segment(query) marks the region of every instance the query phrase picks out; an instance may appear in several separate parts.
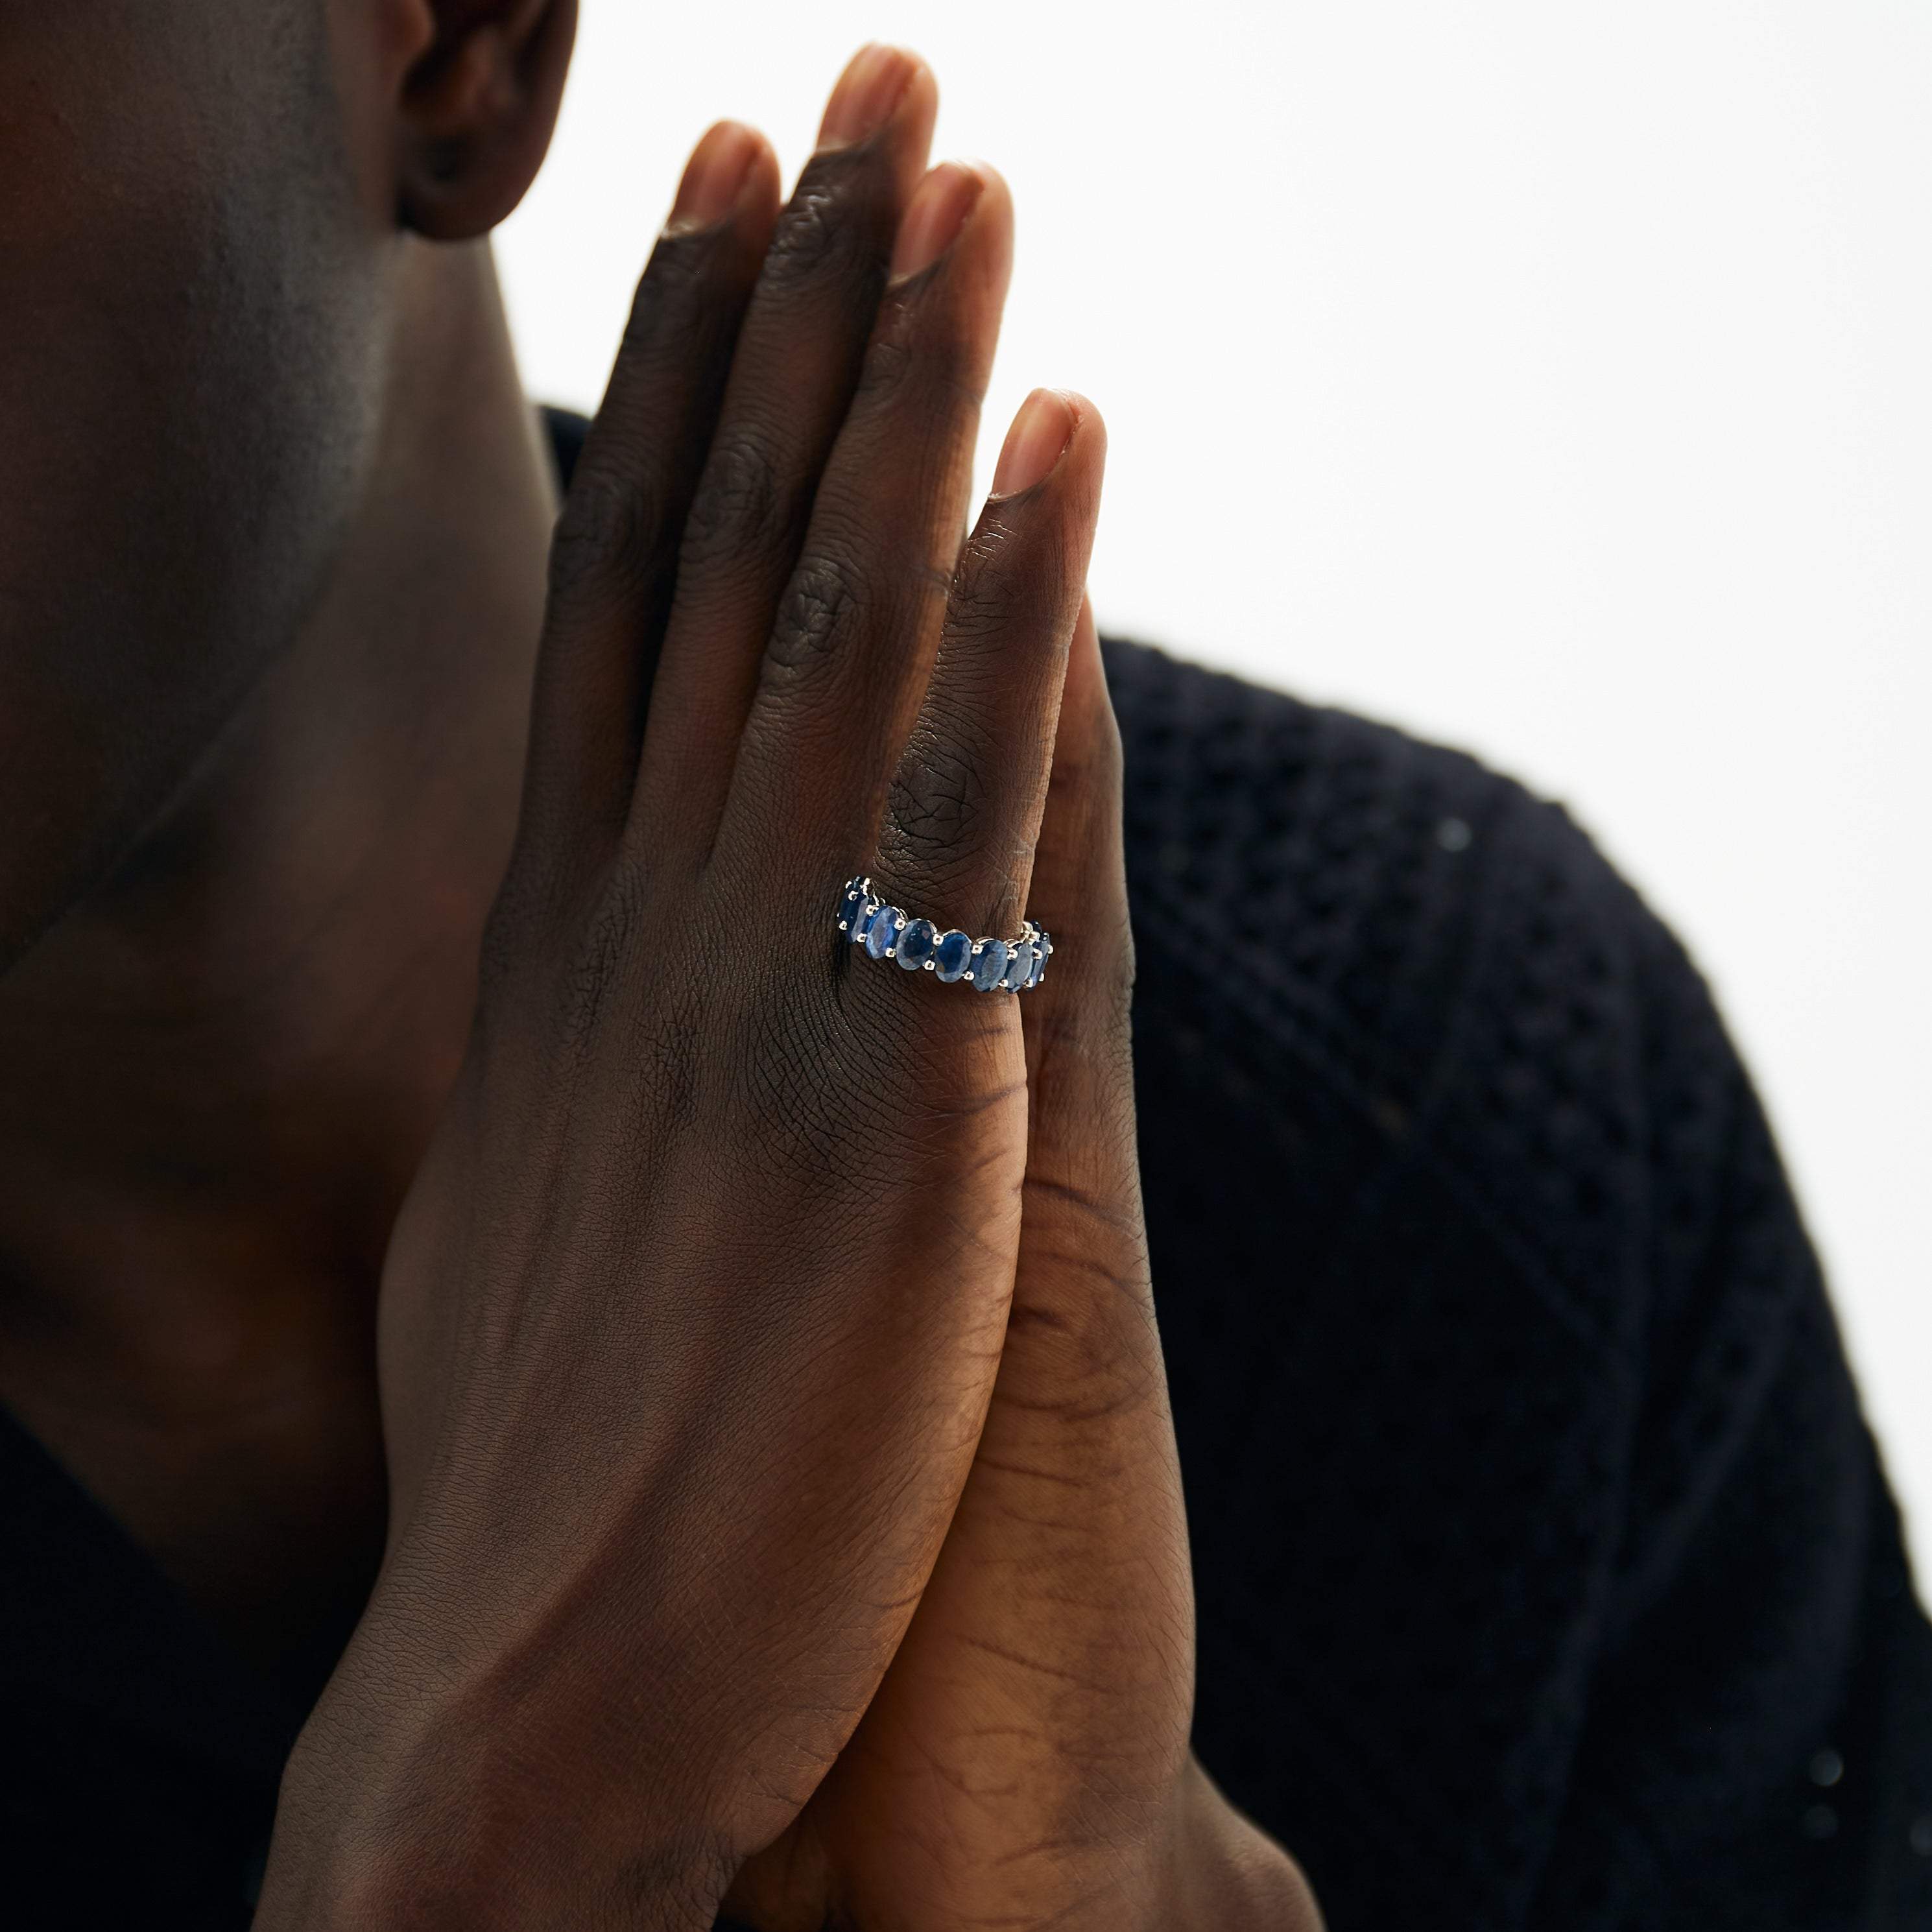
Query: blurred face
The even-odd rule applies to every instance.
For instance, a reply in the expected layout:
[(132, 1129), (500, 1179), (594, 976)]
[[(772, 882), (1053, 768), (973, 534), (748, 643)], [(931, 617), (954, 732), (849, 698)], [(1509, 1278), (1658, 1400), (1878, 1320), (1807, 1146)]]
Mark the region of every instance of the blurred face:
[(342, 46), (345, 21), (378, 13), (361, 1), (247, 0), (0, 0), (0, 968), (94, 878), (166, 799), (271, 657), (291, 638), (322, 580), (359, 488), (376, 420), (397, 239), (380, 183), (358, 178), (356, 64), (368, 50)]

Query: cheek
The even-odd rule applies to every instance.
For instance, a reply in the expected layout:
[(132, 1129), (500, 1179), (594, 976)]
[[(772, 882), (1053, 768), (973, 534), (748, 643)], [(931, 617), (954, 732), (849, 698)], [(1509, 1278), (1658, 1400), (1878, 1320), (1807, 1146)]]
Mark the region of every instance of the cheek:
[(304, 51), (262, 24), (301, 9), (83, 2), (0, 13), (0, 81), (10, 96), (0, 136), (0, 966), (102, 868), (174, 788), (271, 656), (289, 640), (327, 568), (368, 464), (380, 394), (390, 242), (364, 216), (346, 174), (320, 45)]

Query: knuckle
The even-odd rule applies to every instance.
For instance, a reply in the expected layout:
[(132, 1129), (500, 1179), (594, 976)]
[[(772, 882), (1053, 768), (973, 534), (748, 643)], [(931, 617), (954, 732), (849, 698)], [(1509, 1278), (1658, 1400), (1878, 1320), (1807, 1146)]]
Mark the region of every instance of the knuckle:
[(978, 354), (957, 328), (948, 326), (915, 329), (909, 322), (882, 332), (869, 346), (860, 371), (856, 395), (856, 406), (867, 411), (890, 410), (898, 405), (917, 405), (922, 421), (942, 431), (956, 418), (976, 416), (984, 398)]
[(1000, 572), (991, 567), (986, 556), (968, 544), (952, 581), (946, 614), (947, 646), (956, 652), (962, 647), (974, 650), (1000, 645), (1010, 638), (1012, 628), (1016, 599)]
[(676, 236), (660, 239), (637, 286), (620, 342), (620, 361), (653, 361), (668, 352), (680, 352), (688, 344), (692, 304), (700, 298), (711, 281), (708, 256), (698, 236)]
[(922, 300), (922, 291), (909, 296), (889, 296), (884, 316), (860, 366), (854, 413), (908, 413), (918, 424), (918, 433), (940, 446), (977, 418), (986, 398), (986, 345), (974, 333), (966, 314)]
[(676, 340), (689, 319), (684, 311), (693, 301), (702, 298), (715, 283), (717, 267), (715, 233), (691, 232), (660, 236), (637, 286), (623, 339), (650, 344)]
[(992, 505), (962, 546), (956, 561), (946, 621), (948, 644), (997, 648), (1004, 655), (1018, 647), (1034, 652), (1059, 645), (1070, 634), (1080, 577), (1073, 558), (1050, 532), (1012, 524), (1004, 506)]
[(681, 560), (685, 568), (701, 570), (714, 562), (735, 567), (748, 557), (758, 559), (782, 554), (788, 544), (797, 513), (793, 494), (784, 488), (776, 454), (764, 436), (747, 427), (722, 433), (710, 453), (702, 481), (687, 519)]
[(797, 190), (777, 224), (760, 278), (766, 292), (782, 296), (828, 279), (874, 290), (884, 281), (884, 263), (872, 211), (854, 205), (864, 190), (861, 158), (847, 153), (816, 158), (808, 166)]
[(985, 401), (986, 362), (983, 349), (962, 333), (950, 329), (925, 345), (920, 352), (930, 384), (950, 405), (977, 420)]
[(889, 409), (919, 375), (920, 353), (906, 341), (897, 337), (882, 335), (872, 343), (866, 351), (854, 397), (854, 412)]
[(766, 659), (768, 673), (782, 679), (797, 679), (841, 653), (842, 647), (873, 604), (872, 593), (860, 568), (848, 555), (826, 550), (802, 560), (786, 590), (775, 621)]
[(1046, 1296), (1024, 1291), (1016, 1296), (1009, 1315), (1009, 1336), (1031, 1354), (1040, 1378), (1028, 1406), (1068, 1425), (1088, 1430), (1143, 1413), (1160, 1398), (1161, 1378), (1157, 1364), (1150, 1359), (1138, 1307), (1138, 1285), (1131, 1270), (1110, 1268), (1070, 1248), (1054, 1248), (1043, 1257), (1060, 1290)]
[(960, 613), (956, 627), (965, 634), (983, 636), (989, 622), (1010, 622), (1017, 615), (1053, 618), (1039, 627), (1051, 632), (1066, 612), (1070, 631), (1071, 610), (1078, 606), (1076, 586), (1084, 574), (1066, 541), (1065, 530), (1052, 519), (1028, 514), (1025, 505), (1011, 499), (997, 499), (988, 502), (961, 547), (956, 571), (956, 600)]
[(910, 742), (891, 782), (884, 837), (895, 866), (914, 869), (928, 877), (944, 872), (980, 844), (992, 793), (986, 779), (991, 748), (971, 722), (961, 719), (942, 732), (923, 724)]
[(643, 477), (601, 465), (579, 472), (572, 484), (553, 534), (549, 559), (549, 587), (553, 602), (566, 606), (598, 605), (634, 595), (650, 580), (663, 560), (665, 539), (664, 506), (651, 486)]

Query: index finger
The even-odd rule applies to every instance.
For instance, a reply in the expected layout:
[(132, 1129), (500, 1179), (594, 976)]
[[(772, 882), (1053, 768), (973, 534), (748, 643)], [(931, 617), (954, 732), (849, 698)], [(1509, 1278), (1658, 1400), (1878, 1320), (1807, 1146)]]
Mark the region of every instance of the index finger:
[(604, 398), (578, 463), (552, 542), (549, 596), (535, 682), (523, 808), (512, 872), (536, 866), (554, 877), (595, 863), (616, 844), (628, 810), (656, 661), (675, 584), (677, 550), (747, 307), (776, 217), (778, 188), (776, 160), (761, 134), (728, 121), (711, 128), (692, 152), (670, 218), (640, 280)]

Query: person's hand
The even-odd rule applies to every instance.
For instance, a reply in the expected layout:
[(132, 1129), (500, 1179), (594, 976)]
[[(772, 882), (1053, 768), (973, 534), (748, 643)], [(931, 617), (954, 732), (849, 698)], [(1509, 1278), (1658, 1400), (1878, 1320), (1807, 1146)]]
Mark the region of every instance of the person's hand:
[(854, 956), (832, 926), (842, 881), (884, 851), (904, 902), (977, 934), (1016, 929), (1047, 783), (1053, 710), (1096, 518), (1102, 442), (1090, 407), (1042, 397), (962, 554), (973, 435), (1008, 273), (1010, 208), (997, 176), (956, 166), (921, 178), (936, 97), (923, 67), (880, 50), (848, 70), (817, 155), (782, 215), (770, 150), (729, 125), (701, 144), (650, 267), (558, 529), (518, 840), (489, 928), (471, 1047), (394, 1237), (382, 1284), (379, 1356), (393, 1509), (385, 1564), (365, 1617), (290, 1760), (259, 1925), (704, 1927), (734, 1872), (790, 1826), (852, 1736), (918, 1604), (971, 1466), (1000, 1357), (1019, 1240), (1027, 1111), (1020, 1002)]
[(989, 1412), (958, 1508), (910, 1628), (860, 1726), (793, 1828), (740, 1874), (727, 1910), (759, 1932), (1054, 1927), (1055, 1932), (1204, 1932), (1236, 1924), (1312, 1932), (1321, 1916), (1289, 1856), (1228, 1804), (1188, 1750), (1194, 1673), (1193, 1608), (1183, 1495), (1150, 1289), (1138, 1180), (1129, 1029), (1132, 964), (1121, 848), (1120, 754), (1090, 608), (1083, 607), (1064, 686), (1048, 805), (1034, 868), (1030, 910), (1058, 940), (1047, 977), (1024, 1000), (1031, 1130), (1017, 1281)]

